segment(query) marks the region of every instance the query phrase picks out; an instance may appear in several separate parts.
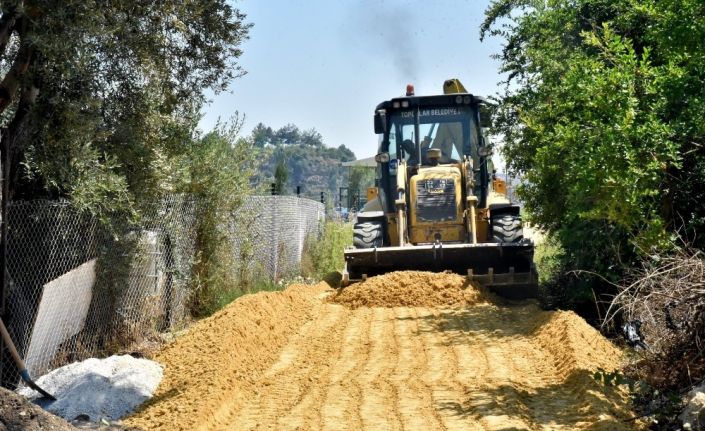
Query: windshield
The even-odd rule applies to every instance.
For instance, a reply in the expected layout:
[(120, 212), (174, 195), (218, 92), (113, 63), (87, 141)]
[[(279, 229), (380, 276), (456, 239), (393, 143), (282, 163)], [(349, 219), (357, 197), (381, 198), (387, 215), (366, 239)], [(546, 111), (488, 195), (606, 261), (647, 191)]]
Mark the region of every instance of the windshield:
[[(470, 107), (445, 107), (443, 108), (420, 108), (419, 113), (419, 140), (421, 147), (421, 164), (427, 164), (426, 153), (428, 149), (435, 148), (440, 149), (441, 153), (440, 163), (460, 162), (465, 154), (476, 158), (477, 146), (477, 130), (475, 118)], [(419, 164), (418, 151), (416, 144), (415, 127), (416, 109), (411, 109), (407, 111), (397, 111), (390, 114), (389, 121), (388, 149), (391, 159), (404, 159), (411, 165)]]

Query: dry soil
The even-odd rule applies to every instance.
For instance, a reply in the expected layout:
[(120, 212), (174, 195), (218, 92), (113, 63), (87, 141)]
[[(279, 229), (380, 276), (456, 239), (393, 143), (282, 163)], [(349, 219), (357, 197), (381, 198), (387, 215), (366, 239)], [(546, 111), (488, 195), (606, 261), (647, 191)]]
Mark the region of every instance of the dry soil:
[(22, 396), (4, 388), (0, 387), (0, 431), (75, 431), (76, 429), (64, 420), (45, 411), (33, 404)]
[(272, 430), (544, 430), (613, 430), (634, 429), (625, 388), (606, 387), (596, 382), (592, 374), (599, 369), (610, 372), (619, 366), (622, 353), (579, 317), (571, 312), (546, 312), (530, 302), (503, 306), (454, 275), (404, 272), (370, 279), (336, 296), (325, 285), (311, 286), (296, 285), (280, 293), (263, 293), (243, 297), (218, 314), (200, 322), (155, 357), (165, 366), (165, 377), (153, 401), (125, 423), (148, 430)]

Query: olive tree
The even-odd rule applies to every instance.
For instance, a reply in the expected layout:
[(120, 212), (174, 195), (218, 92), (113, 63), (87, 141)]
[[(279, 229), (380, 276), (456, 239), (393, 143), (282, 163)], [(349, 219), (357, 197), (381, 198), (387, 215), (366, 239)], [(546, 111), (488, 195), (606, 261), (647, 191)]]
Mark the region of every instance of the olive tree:
[(245, 22), (245, 15), (224, 0), (146, 1), (119, 0), (106, 2), (92, 0), (68, 1), (15, 0), (0, 2), (0, 118), (5, 129), (1, 139), (10, 154), (11, 198), (70, 197), (80, 205), (99, 213), (119, 207), (126, 208), (169, 190), (177, 156), (184, 154), (190, 142), (207, 91), (217, 92), (225, 89), (230, 81), (244, 73), (236, 62), (241, 53), (240, 44), (247, 38), (250, 25)]

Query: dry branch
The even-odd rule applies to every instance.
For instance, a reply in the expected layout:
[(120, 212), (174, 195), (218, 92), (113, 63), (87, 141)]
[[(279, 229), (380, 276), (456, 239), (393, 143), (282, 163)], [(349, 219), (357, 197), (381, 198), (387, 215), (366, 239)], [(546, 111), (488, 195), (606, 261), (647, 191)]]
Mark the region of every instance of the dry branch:
[(648, 368), (648, 373), (657, 385), (662, 386), (683, 388), (705, 377), (705, 261), (702, 251), (680, 251), (670, 256), (654, 256), (644, 263), (643, 267), (630, 275), (610, 304), (604, 323), (608, 324), (618, 318), (624, 321), (640, 321), (644, 340), (649, 347), (649, 351), (641, 366)]

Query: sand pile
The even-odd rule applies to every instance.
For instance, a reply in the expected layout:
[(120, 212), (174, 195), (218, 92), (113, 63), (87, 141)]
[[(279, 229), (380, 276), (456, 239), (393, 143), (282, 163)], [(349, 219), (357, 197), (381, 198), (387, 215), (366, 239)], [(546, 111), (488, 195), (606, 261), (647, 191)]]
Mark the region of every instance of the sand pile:
[(354, 284), (340, 291), (331, 298), (332, 302), (345, 305), (353, 309), (361, 307), (401, 307), (405, 306), (424, 307), (453, 306), (467, 306), (487, 302), (489, 298), (488, 293), (476, 286), (472, 285), (466, 277), (457, 274), (414, 271), (399, 271), (369, 278), (363, 282)]
[(621, 352), (573, 312), (542, 311), (534, 302), (503, 304), (457, 275), (416, 272), (401, 272), (375, 277), (332, 295), (327, 285), (293, 286), (283, 292), (254, 294), (238, 300), (219, 313), (194, 325), (189, 331), (154, 357), (164, 366), (164, 378), (154, 397), (136, 414), (126, 419), (124, 424), (147, 430), (381, 429), (563, 429), (626, 430), (640, 425), (624, 421), (632, 417), (627, 390), (594, 381), (596, 370), (615, 371), (621, 362)]
[(591, 370), (601, 369), (610, 372), (620, 368), (623, 353), (594, 328), (578, 315), (571, 311), (552, 311), (544, 313), (539, 318), (533, 335), (538, 344), (552, 355), (556, 367), (563, 377), (576, 369)]
[(322, 282), (318, 285), (294, 285), (282, 292), (266, 292), (244, 296), (216, 314), (193, 325), (184, 336), (180, 337), (157, 354), (154, 359), (164, 366), (164, 377), (153, 398), (135, 414), (124, 421), (126, 425), (149, 430), (195, 430), (212, 428), (212, 424), (217, 423), (222, 412), (236, 407), (255, 395), (255, 383), (277, 359), (280, 351), (287, 342), (314, 313), (314, 308), (323, 305), (316, 295), (330, 288)]

